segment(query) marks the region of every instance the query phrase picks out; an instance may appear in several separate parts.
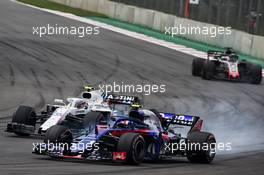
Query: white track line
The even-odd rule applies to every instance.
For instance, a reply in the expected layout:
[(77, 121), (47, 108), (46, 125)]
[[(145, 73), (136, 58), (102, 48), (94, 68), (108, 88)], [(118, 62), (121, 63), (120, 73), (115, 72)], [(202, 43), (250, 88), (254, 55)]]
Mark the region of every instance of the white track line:
[[(51, 10), (43, 8), (41, 8), (27, 4), (22, 3), (14, 0), (10, 0), (10, 1), (26, 6), (54, 14), (78, 21), (96, 26), (112, 31), (118, 33), (134, 38), (148, 42), (165, 47), (180, 52), (197, 57), (200, 57), (206, 59), (207, 57), (207, 53), (205, 52), (199, 51), (195, 49), (187, 47), (182, 45), (176, 44), (162, 40), (158, 39), (142, 34), (130, 31), (124, 29), (109, 25), (104, 23), (81, 17), (71, 14), (58, 11)], [(264, 76), (264, 70), (263, 68), (262, 72), (263, 78)]]

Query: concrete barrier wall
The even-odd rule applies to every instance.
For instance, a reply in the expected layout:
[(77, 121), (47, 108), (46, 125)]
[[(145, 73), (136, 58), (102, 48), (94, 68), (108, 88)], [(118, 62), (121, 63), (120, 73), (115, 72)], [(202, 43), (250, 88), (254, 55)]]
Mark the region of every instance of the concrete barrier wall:
[[(161, 12), (136, 7), (114, 2), (107, 0), (49, 0), (70, 6), (87, 10), (101, 13), (112, 18), (135, 24), (137, 24), (157, 30), (164, 32), (166, 26), (169, 27), (177, 26), (181, 25), (186, 27), (188, 26), (205, 27), (220, 27), (215, 25), (200, 22), (184, 18), (182, 18)], [(240, 52), (246, 54), (256, 57), (264, 59), (264, 37), (252, 35), (245, 32), (240, 31), (236, 30), (232, 30), (232, 33), (229, 35), (219, 35), (216, 37), (212, 37), (208, 35), (197, 34), (187, 35), (178, 35), (188, 39), (204, 43), (220, 47), (231, 47)]]
[(253, 55), (259, 58), (264, 58), (264, 37), (258, 36), (254, 36), (253, 39), (252, 47), (251, 51), (251, 55)]

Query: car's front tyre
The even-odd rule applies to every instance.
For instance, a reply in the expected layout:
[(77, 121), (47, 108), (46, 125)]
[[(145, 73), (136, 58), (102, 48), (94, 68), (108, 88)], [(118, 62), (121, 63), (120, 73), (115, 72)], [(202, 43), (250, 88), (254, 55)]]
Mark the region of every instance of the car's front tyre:
[[(35, 110), (31, 107), (27, 106), (19, 106), (15, 113), (13, 115), (12, 119), (12, 123), (22, 124), (31, 126), (35, 127), (36, 121), (36, 114)], [(14, 131), (15, 133), (16, 134), (20, 136), (27, 136), (31, 134), (25, 133), (22, 131)]]

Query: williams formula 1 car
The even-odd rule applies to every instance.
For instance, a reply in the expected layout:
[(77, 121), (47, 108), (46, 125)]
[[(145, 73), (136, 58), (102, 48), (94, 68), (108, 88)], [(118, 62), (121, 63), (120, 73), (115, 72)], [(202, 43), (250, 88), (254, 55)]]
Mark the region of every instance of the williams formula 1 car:
[(54, 99), (55, 104), (46, 106), (46, 110), (41, 112), (38, 115), (33, 108), (28, 106), (19, 106), (15, 113), (13, 114), (12, 118), (12, 122), (8, 123), (6, 131), (14, 133), (20, 135), (26, 136), (37, 133), (38, 134), (43, 134), (52, 126), (60, 123), (69, 115), (77, 117), (84, 115), (91, 111), (110, 112), (110, 107), (109, 109), (108, 104), (104, 103), (104, 93), (98, 90), (94, 90), (92, 87), (84, 86), (85, 91), (82, 93), (80, 98), (67, 98), (67, 103), (60, 99)]
[(209, 50), (207, 53), (207, 59), (198, 58), (194, 58), (192, 64), (192, 75), (195, 76), (200, 76), (204, 79), (210, 80), (212, 79), (235, 80), (243, 82), (248, 82), (254, 84), (260, 84), (262, 80), (262, 68), (261, 66), (256, 64), (250, 63), (244, 60), (240, 61), (237, 55), (233, 52), (231, 48), (227, 48), (225, 52)]
[[(214, 135), (210, 133), (201, 131), (203, 121), (200, 117), (185, 115), (177, 115), (170, 113), (162, 113), (155, 110), (139, 109), (139, 106), (132, 106), (129, 110), (120, 103), (114, 103), (111, 110), (116, 112), (109, 115), (108, 121), (101, 112), (89, 112), (85, 117), (85, 122), (79, 123), (69, 122), (65, 121), (59, 125), (52, 126), (47, 132), (43, 143), (36, 145), (33, 150), (33, 153), (47, 155), (56, 158), (91, 160), (117, 161), (129, 164), (139, 164), (145, 159), (156, 160), (184, 156), (188, 158), (191, 162), (208, 163), (212, 162), (215, 156), (216, 142)], [(123, 115), (127, 113), (129, 115)]]

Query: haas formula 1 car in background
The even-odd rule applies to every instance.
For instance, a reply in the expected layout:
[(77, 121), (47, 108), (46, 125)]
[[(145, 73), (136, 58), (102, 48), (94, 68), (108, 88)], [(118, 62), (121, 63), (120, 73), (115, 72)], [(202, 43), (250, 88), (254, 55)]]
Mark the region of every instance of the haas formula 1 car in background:
[(109, 105), (104, 103), (104, 93), (98, 90), (94, 90), (92, 87), (86, 86), (84, 88), (85, 91), (82, 93), (80, 98), (67, 98), (67, 103), (60, 99), (54, 99), (55, 105), (47, 105), (46, 110), (41, 112), (38, 115), (33, 108), (28, 106), (19, 106), (15, 113), (13, 114), (12, 118), (12, 122), (7, 124), (7, 128), (6, 131), (14, 133), (18, 135), (26, 136), (37, 133), (42, 134), (46, 132), (51, 126), (61, 123), (67, 116), (71, 116), (80, 117), (86, 114), (91, 111), (111, 112), (110, 111)]
[[(144, 159), (155, 160), (184, 156), (188, 158), (191, 162), (205, 163), (209, 163), (215, 158), (216, 142), (214, 135), (210, 133), (201, 131), (202, 121), (200, 117), (185, 115), (177, 115), (170, 113), (161, 113), (155, 110), (142, 109), (138, 106), (135, 106), (130, 109), (126, 107), (128, 105), (115, 101), (112, 105), (111, 109), (116, 112), (111, 114), (109, 121), (104, 121), (102, 112), (91, 112), (87, 113), (85, 122), (79, 123), (69, 122), (66, 120), (59, 125), (52, 126), (46, 133), (44, 142), (35, 146), (33, 153), (47, 155), (56, 158), (91, 160), (119, 161), (129, 164), (140, 164)], [(128, 114), (126, 117), (124, 114)]]
[(250, 63), (244, 60), (240, 61), (237, 55), (233, 52), (231, 48), (227, 48), (225, 52), (209, 50), (207, 53), (207, 59), (198, 58), (198, 57), (193, 59), (192, 66), (192, 75), (195, 76), (200, 76), (204, 79), (210, 80), (211, 79), (237, 80), (243, 82), (248, 82), (252, 84), (260, 84), (262, 80), (262, 68), (261, 66), (256, 64)]

